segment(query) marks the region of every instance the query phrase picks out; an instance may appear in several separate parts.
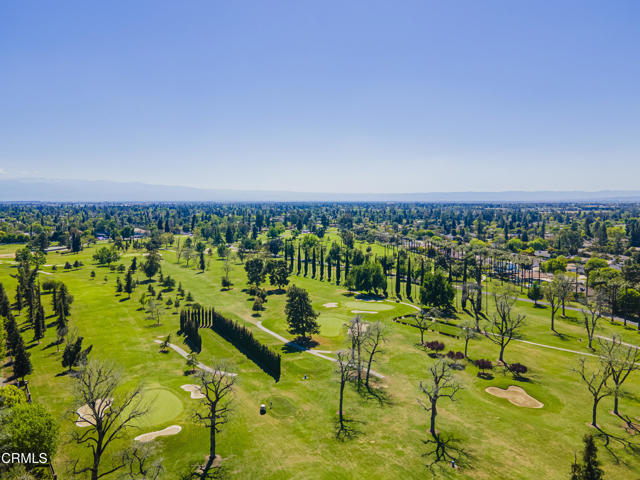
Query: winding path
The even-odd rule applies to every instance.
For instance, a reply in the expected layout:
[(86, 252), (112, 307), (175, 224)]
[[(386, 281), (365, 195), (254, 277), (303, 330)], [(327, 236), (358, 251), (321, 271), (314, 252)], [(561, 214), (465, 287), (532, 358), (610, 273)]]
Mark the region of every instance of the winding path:
[[(258, 321), (256, 324), (257, 327), (280, 341), (291, 346), (296, 349), (316, 356), (333, 362), (337, 362), (337, 359), (324, 355), (321, 351), (317, 351), (305, 348), (289, 340), (277, 333), (269, 329), (262, 325), (262, 321)], [(370, 370), (370, 374), (376, 377), (381, 379), (385, 378), (383, 375), (373, 370)], [(328, 353), (330, 352), (322, 351)]]
[[(584, 352), (553, 346), (530, 341), (521, 339), (514, 338), (511, 340), (515, 341), (549, 349), (571, 353), (586, 356), (595, 357), (599, 357), (601, 356), (592, 353)], [(399, 303), (413, 308), (420, 311), (422, 310), (418, 306), (411, 304), (407, 302), (393, 302), (390, 300), (385, 300), (393, 303)], [(611, 338), (605, 337), (599, 335), (595, 335), (595, 337), (611, 341)], [(622, 342), (624, 345), (632, 347), (639, 348), (638, 346)], [(512, 297), (520, 300), (527, 301), (533, 303), (530, 299), (524, 299), (516, 297)], [(568, 309), (580, 310), (576, 308), (565, 307)]]
[[(169, 343), (168, 346), (180, 355), (186, 359), (189, 354), (179, 346)], [(215, 370), (200, 362), (197, 364), (197, 368), (206, 371), (214, 374)], [(237, 373), (223, 372), (226, 375), (233, 376), (237, 376)], [(164, 343), (159, 340), (154, 340), (154, 343), (161, 344)]]

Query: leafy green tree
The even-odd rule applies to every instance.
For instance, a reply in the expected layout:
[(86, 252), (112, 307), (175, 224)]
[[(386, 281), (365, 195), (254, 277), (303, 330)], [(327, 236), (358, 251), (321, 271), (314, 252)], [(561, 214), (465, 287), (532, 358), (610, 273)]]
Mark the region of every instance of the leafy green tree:
[(264, 263), (262, 259), (257, 257), (251, 259), (246, 262), (244, 267), (247, 274), (248, 283), (255, 286), (257, 288), (259, 288), (260, 284), (264, 281), (266, 273)]
[(18, 340), (16, 345), (14, 351), (13, 373), (16, 378), (21, 378), (23, 382), (27, 374), (31, 374), (33, 370), (30, 358), (30, 353), (26, 349), (22, 338), (18, 333)]
[(539, 281), (534, 281), (528, 290), (527, 295), (529, 299), (534, 301), (534, 305), (537, 306), (539, 300), (543, 299), (543, 294), (540, 283)]
[(411, 260), (409, 256), (407, 259), (407, 263), (406, 284), (406, 295), (409, 300), (412, 296), (412, 281)]
[(277, 287), (281, 289), (286, 286), (289, 282), (289, 270), (285, 260), (280, 259), (276, 260), (270, 260), (267, 265), (267, 272), (268, 270), (270, 284)]
[(24, 391), (13, 385), (6, 385), (0, 388), (0, 409), (7, 408), (11, 408), (17, 405), (27, 403), (27, 397)]
[(345, 285), (349, 287), (352, 287), (359, 291), (368, 292), (373, 292), (377, 293), (385, 288), (386, 284), (386, 278), (384, 275), (382, 267), (379, 262), (372, 262), (352, 267), (347, 278)]
[(160, 269), (161, 256), (155, 251), (150, 251), (147, 255), (145, 260), (141, 268), (147, 278), (150, 279), (157, 274)]
[(128, 295), (130, 297), (132, 293), (134, 288), (133, 285), (132, 270), (133, 269), (129, 268), (125, 277), (124, 290)]
[(83, 337), (79, 337), (75, 338), (72, 338), (68, 340), (63, 353), (62, 366), (68, 368), (69, 373), (74, 367), (86, 362), (88, 356), (93, 346), (91, 345), (83, 351), (82, 348)]
[(0, 453), (11, 452), (27, 454), (36, 452), (46, 454), (48, 460), (53, 458), (57, 449), (59, 426), (52, 414), (47, 411), (45, 407), (37, 403), (19, 403), (10, 408), (6, 415), (0, 416), (0, 430), (5, 438), (0, 445)]
[(292, 284), (287, 293), (287, 300), (285, 308), (285, 312), (289, 328), (288, 329), (289, 333), (301, 336), (306, 339), (308, 335), (319, 333), (319, 326), (316, 320), (319, 314), (313, 310), (309, 296), (307, 291)]
[(93, 256), (93, 258), (97, 263), (101, 265), (105, 264), (109, 266), (113, 263), (119, 260), (120, 256), (114, 245), (110, 248), (105, 246), (96, 250)]
[(433, 273), (427, 272), (425, 275), (425, 279), (420, 292), (421, 301), (423, 305), (428, 305), (442, 309), (446, 309), (450, 308), (455, 297), (455, 290), (442, 272), (438, 271)]

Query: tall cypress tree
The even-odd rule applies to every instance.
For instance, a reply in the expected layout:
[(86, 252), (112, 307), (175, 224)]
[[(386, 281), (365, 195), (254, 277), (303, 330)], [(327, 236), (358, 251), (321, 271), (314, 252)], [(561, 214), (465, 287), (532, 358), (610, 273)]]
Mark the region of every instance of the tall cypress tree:
[(322, 281), (324, 278), (324, 250), (321, 245), (320, 250), (320, 280)]
[(2, 283), (0, 283), (0, 316), (5, 317), (7, 317), (11, 307), (10, 306), (10, 302)]
[(336, 284), (339, 285), (340, 285), (341, 270), (341, 263), (340, 254), (339, 252), (336, 258)]
[(424, 282), (425, 268), (424, 262), (424, 258), (421, 258), (421, 262), (420, 279), (420, 286), (422, 286)]
[(16, 378), (20, 378), (24, 381), (25, 376), (32, 373), (32, 365), (30, 359), (30, 353), (26, 349), (22, 338), (18, 332), (18, 341), (14, 352), (13, 373)]
[(36, 312), (34, 320), (34, 339), (38, 341), (44, 337), (44, 333), (46, 328), (45, 316), (43, 307), (40, 302), (37, 308), (36, 307)]
[(411, 298), (412, 296), (412, 281), (411, 276), (412, 278), (411, 269), (411, 263), (409, 255), (407, 258), (407, 265), (406, 286), (406, 294), (407, 298)]
[(297, 268), (297, 275), (300, 275), (301, 271), (301, 250), (300, 243), (298, 243), (298, 249)]
[(305, 248), (304, 257), (304, 276), (306, 277), (308, 274), (308, 268), (309, 252), (307, 248)]
[(6, 342), (9, 355), (14, 356), (18, 343), (21, 339), (20, 335), (15, 318), (10, 310), (6, 318), (4, 327), (7, 333), (7, 338)]
[(316, 276), (316, 249), (314, 246), (312, 254), (312, 278), (315, 278)]
[(350, 261), (349, 257), (350, 257), (349, 253), (349, 249), (346, 249), (345, 252), (345, 281), (349, 274), (350, 266)]
[(397, 260), (396, 269), (395, 290), (396, 296), (400, 297), (401, 286), (400, 279), (400, 259), (399, 250), (398, 252)]
[(329, 282), (331, 282), (331, 259), (329, 258), (327, 258), (327, 277)]

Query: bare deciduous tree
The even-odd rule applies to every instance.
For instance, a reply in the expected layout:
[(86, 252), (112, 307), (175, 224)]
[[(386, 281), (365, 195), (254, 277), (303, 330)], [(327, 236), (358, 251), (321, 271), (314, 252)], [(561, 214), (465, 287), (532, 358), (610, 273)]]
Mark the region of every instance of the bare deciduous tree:
[(574, 291), (576, 281), (570, 277), (562, 274), (558, 274), (554, 279), (556, 286), (557, 294), (562, 306), (562, 316), (566, 318), (565, 307), (566, 302)]
[(467, 351), (468, 353), (468, 345), (471, 340), (477, 338), (477, 333), (474, 326), (471, 322), (468, 321), (461, 323), (460, 328), (462, 332), (462, 335), (465, 341), (464, 354), (464, 358), (468, 358)]
[(157, 480), (164, 472), (164, 468), (160, 459), (153, 459), (153, 449), (147, 444), (137, 443), (129, 449), (124, 452), (123, 457), (123, 461), (128, 467), (128, 471), (124, 477), (128, 480)]
[(596, 296), (595, 300), (591, 302), (585, 302), (584, 304), (585, 308), (581, 309), (583, 315), (584, 323), (588, 339), (588, 348), (593, 349), (592, 343), (598, 320), (602, 317), (604, 303), (603, 305), (602, 296)]
[(440, 360), (429, 368), (429, 379), (425, 381), (420, 381), (419, 388), (426, 400), (418, 399), (418, 402), (424, 410), (428, 412), (430, 416), (429, 423), (429, 434), (433, 438), (426, 443), (435, 445), (434, 451), (429, 453), (435, 454), (435, 462), (443, 460), (454, 459), (447, 448), (449, 441), (436, 430), (436, 422), (438, 411), (438, 403), (441, 399), (445, 398), (453, 401), (456, 394), (461, 389), (460, 385), (456, 382), (453, 376), (451, 366), (445, 361)]
[(619, 395), (623, 384), (632, 372), (640, 369), (640, 365), (637, 364), (638, 358), (638, 348), (636, 347), (623, 344), (619, 337), (614, 336), (611, 341), (605, 340), (600, 340), (603, 366), (609, 369), (611, 378), (613, 384), (614, 406), (613, 413), (619, 415), (618, 407), (619, 405)]
[(512, 310), (515, 300), (510, 291), (506, 292), (495, 296), (496, 313), (492, 315), (492, 319), (489, 325), (489, 330), (485, 329), (484, 334), (488, 339), (500, 347), (499, 360), (504, 363), (503, 355), (506, 348), (512, 339), (516, 337), (523, 325), (526, 317), (520, 313), (513, 317)]
[(80, 445), (84, 445), (91, 449), (92, 461), (89, 465), (79, 467), (80, 459), (76, 460), (73, 466), (73, 475), (89, 475), (90, 480), (97, 480), (123, 468), (126, 464), (124, 456), (103, 469), (102, 463), (103, 455), (110, 445), (122, 437), (128, 429), (132, 428), (135, 420), (147, 414), (149, 408), (142, 405), (141, 386), (125, 394), (119, 394), (117, 391), (120, 384), (120, 376), (112, 366), (95, 361), (90, 361), (84, 369), (77, 375), (74, 386), (75, 402), (84, 406), (81, 415), (74, 411), (74, 421), (83, 421), (87, 426), (82, 429), (74, 429), (72, 436), (73, 440)]
[(554, 281), (543, 286), (544, 299), (548, 302), (550, 308), (551, 316), (551, 330), (556, 333), (554, 321), (557, 310), (560, 308), (561, 303), (558, 289), (557, 285)]
[(352, 375), (353, 369), (353, 360), (349, 351), (345, 350), (341, 350), (336, 353), (337, 357), (337, 365), (336, 372), (338, 373), (340, 386), (339, 391), (339, 405), (338, 414), (339, 426), (337, 436), (339, 437), (347, 431), (347, 430), (344, 420), (343, 409), (344, 389), (346, 384)]
[(482, 293), (481, 288), (478, 284), (474, 283), (468, 283), (466, 285), (468, 300), (471, 304), (475, 319), (475, 328), (477, 332), (480, 332), (480, 316), (482, 309), (482, 304), (481, 297)]
[(364, 345), (367, 341), (369, 324), (363, 322), (360, 316), (357, 316), (352, 319), (348, 325), (348, 329), (351, 340), (351, 357), (353, 362), (353, 366), (356, 372), (356, 378), (355, 378), (358, 389), (361, 387), (363, 378), (363, 369), (362, 352)]
[(580, 359), (578, 368), (574, 370), (582, 379), (593, 398), (592, 411), (592, 420), (591, 425), (597, 428), (597, 424), (596, 420), (597, 414), (597, 406), (602, 399), (612, 394), (612, 390), (608, 387), (607, 383), (611, 373), (610, 369), (604, 364), (597, 369), (591, 372), (587, 370), (585, 359)]
[(369, 326), (367, 333), (367, 338), (364, 344), (364, 349), (368, 356), (365, 380), (365, 386), (369, 388), (370, 373), (372, 364), (374, 361), (374, 355), (382, 353), (381, 346), (386, 342), (386, 328), (384, 324), (380, 322), (375, 322)]
[(234, 386), (237, 380), (237, 376), (229, 373), (229, 366), (222, 362), (213, 361), (212, 371), (200, 370), (198, 377), (201, 383), (200, 390), (204, 396), (201, 401), (201, 408), (195, 412), (197, 420), (209, 429), (209, 436), (210, 440), (209, 453), (207, 460), (197, 473), (197, 478), (204, 479), (210, 478), (214, 462), (216, 458), (216, 435), (227, 421), (232, 408)]

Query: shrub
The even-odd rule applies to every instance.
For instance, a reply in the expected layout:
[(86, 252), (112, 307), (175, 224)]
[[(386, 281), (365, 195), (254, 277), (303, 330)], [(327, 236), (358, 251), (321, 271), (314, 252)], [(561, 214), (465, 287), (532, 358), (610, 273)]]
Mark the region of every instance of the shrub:
[(67, 261), (64, 266), (64, 269), (67, 270), (71, 269), (72, 267), (71, 263), (70, 263)]
[(444, 343), (437, 341), (433, 341), (431, 342), (427, 342), (425, 345), (427, 348), (435, 352), (439, 352), (443, 350), (444, 350), (445, 346)]
[(520, 376), (526, 373), (527, 373), (528, 370), (526, 366), (522, 364), (518, 363), (513, 363), (508, 365), (508, 370), (512, 372), (515, 376)]
[(493, 369), (493, 365), (491, 361), (487, 359), (479, 359), (474, 362), (474, 363), (476, 367), (483, 372), (486, 370), (491, 370)]
[(252, 308), (253, 311), (260, 311), (264, 310), (264, 305), (263, 307), (264, 302), (260, 297), (256, 296)]

